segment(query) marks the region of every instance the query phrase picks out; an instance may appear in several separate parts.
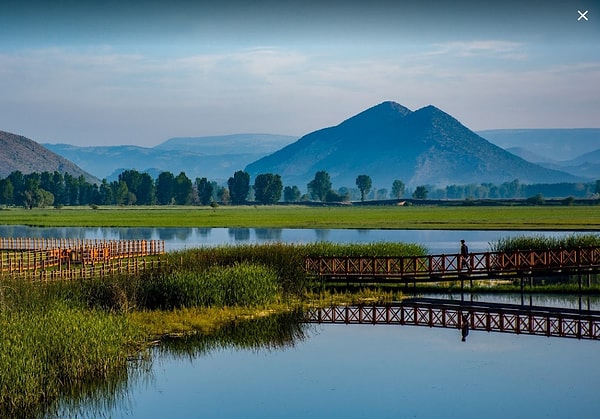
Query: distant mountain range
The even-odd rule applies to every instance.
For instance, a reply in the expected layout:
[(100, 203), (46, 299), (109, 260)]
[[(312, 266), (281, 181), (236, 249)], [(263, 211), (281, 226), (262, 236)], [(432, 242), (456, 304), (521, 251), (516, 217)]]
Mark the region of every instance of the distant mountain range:
[(236, 171), (244, 168), (247, 164), (279, 149), (297, 139), (297, 137), (268, 134), (236, 134), (223, 136), (172, 138), (152, 148), (127, 145), (119, 146), (80, 147), (66, 144), (42, 144), (47, 148), (83, 167), (100, 178), (106, 178), (110, 181), (115, 180), (124, 169), (135, 169), (141, 172), (146, 171), (152, 175), (165, 171), (170, 171), (176, 175), (182, 171), (192, 180), (198, 177), (206, 177), (213, 180), (226, 180)]
[(75, 177), (84, 176), (88, 182), (96, 182), (99, 180), (65, 158), (51, 151), (32, 140), (22, 136), (3, 131), (0, 131), (0, 177), (4, 178), (14, 171), (19, 171), (24, 174), (28, 174), (34, 172), (52, 172), (57, 171), (62, 174), (68, 173)]
[(574, 175), (594, 179), (600, 179), (600, 129), (589, 128), (585, 129), (531, 129), (482, 131), (478, 133), (483, 137), (506, 149), (510, 152), (529, 161), (548, 168), (565, 171)]
[(450, 115), (433, 106), (427, 106), (414, 112), (396, 102), (385, 102), (360, 113), (336, 126), (323, 129), (307, 134), (294, 143), (247, 166), (246, 170), (253, 176), (262, 173), (276, 173), (281, 174), (284, 184), (304, 187), (314, 176), (317, 171), (324, 170), (328, 172), (335, 187), (354, 186), (356, 177), (360, 174), (367, 174), (372, 178), (374, 186), (390, 188), (393, 180), (400, 179), (409, 186), (429, 184), (438, 186), (486, 182), (499, 183), (518, 179), (523, 183), (543, 183), (574, 182), (582, 179), (565, 172), (546, 168), (524, 160), (491, 143), (467, 128)]
[(490, 130), (478, 131), (477, 134), (489, 141), (505, 149), (518, 148), (526, 150), (540, 157), (534, 161), (565, 161), (574, 159), (586, 153), (600, 149), (600, 128), (576, 128), (574, 129), (512, 129)]
[(193, 181), (197, 176), (224, 182), (238, 170), (247, 170), (253, 177), (261, 173), (273, 172), (281, 175), (285, 185), (297, 185), (303, 190), (318, 170), (327, 170), (336, 186), (354, 187), (357, 174), (368, 174), (377, 188), (390, 188), (393, 179), (400, 179), (410, 186), (425, 184), (442, 185), (489, 182), (500, 183), (518, 178), (522, 183), (545, 183), (587, 181), (600, 178), (600, 129), (489, 130), (475, 133), (448, 114), (433, 106), (413, 111), (395, 102), (385, 102), (360, 113), (336, 126), (315, 131), (300, 138), (273, 134), (240, 134), (220, 136), (171, 138), (152, 148), (127, 145), (115, 146), (80, 147), (66, 144), (38, 144), (24, 137), (0, 131), (0, 176), (5, 176), (15, 169), (24, 173), (47, 170), (83, 174), (86, 178), (115, 180), (124, 169), (134, 169), (147, 172), (156, 178), (161, 171), (185, 172)]

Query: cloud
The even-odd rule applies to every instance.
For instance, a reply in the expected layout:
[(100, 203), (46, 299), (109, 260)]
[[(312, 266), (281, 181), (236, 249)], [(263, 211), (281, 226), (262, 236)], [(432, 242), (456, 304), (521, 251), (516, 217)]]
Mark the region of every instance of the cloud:
[(222, 49), (205, 52), (160, 54), (155, 51), (128, 53), (105, 47), (85, 50), (47, 49), (0, 54), (0, 129), (16, 128), (14, 132), (28, 134), (24, 129), (36, 129), (35, 138), (55, 138), (73, 142), (84, 136), (89, 143), (104, 143), (108, 134), (114, 143), (158, 142), (170, 136), (216, 134), (258, 131), (297, 135), (337, 123), (366, 108), (386, 100), (395, 100), (413, 109), (433, 103), (455, 116), (469, 127), (477, 129), (528, 126), (579, 126), (595, 115), (600, 107), (600, 63), (580, 57), (569, 61), (547, 56), (526, 44), (503, 41), (474, 41), (424, 45), (419, 48), (402, 45), (392, 48), (370, 49), (366, 46), (341, 50), (333, 48), (278, 48), (266, 46), (243, 49)]
[(466, 41), (462, 42), (458, 41), (434, 44), (433, 50), (426, 53), (426, 55), (450, 55), (458, 57), (492, 57), (506, 59), (521, 59), (528, 58), (525, 49), (525, 44), (517, 42), (498, 40), (475, 40), (471, 41)]

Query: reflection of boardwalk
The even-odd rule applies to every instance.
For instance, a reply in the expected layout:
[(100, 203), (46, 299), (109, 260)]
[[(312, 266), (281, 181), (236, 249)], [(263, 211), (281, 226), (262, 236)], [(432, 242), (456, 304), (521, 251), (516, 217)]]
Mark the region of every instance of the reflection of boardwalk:
[(324, 281), (331, 280), (361, 281), (367, 279), (373, 281), (391, 281), (431, 282), (466, 279), (503, 279), (539, 276), (588, 274), (600, 272), (600, 246), (572, 249), (524, 250), (525, 251), (471, 253), (464, 260), (459, 254), (394, 257), (379, 256), (371, 257), (332, 257), (310, 256), (305, 258), (305, 272)]
[(490, 332), (499, 332), (600, 340), (600, 311), (594, 311), (492, 303), (469, 302), (432, 299), (411, 299), (400, 303), (377, 306), (346, 306), (311, 309), (307, 315), (308, 322), (317, 323), (364, 324), (389, 324), (452, 328), (464, 330), (482, 330)]

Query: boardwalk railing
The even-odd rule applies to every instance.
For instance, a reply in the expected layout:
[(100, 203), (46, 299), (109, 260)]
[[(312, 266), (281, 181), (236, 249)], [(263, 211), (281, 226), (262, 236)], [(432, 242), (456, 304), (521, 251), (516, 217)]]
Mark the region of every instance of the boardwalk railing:
[(80, 280), (96, 278), (103, 278), (118, 275), (133, 275), (149, 269), (157, 269), (163, 266), (165, 262), (160, 260), (121, 259), (98, 265), (81, 265), (76, 268), (72, 268), (57, 270), (41, 270), (35, 271), (31, 270), (13, 271), (8, 274), (11, 278), (16, 279), (49, 281), (54, 280)]
[(466, 258), (458, 254), (394, 257), (385, 256), (363, 257), (344, 257), (310, 256), (305, 258), (305, 270), (309, 275), (325, 278), (394, 278), (418, 281), (432, 281), (457, 279), (466, 277), (477, 278), (488, 278), (542, 274), (596, 272), (600, 272), (600, 247), (586, 247), (573, 249), (523, 250), (525, 251), (470, 253)]
[(315, 323), (366, 324), (391, 324), (478, 330), (496, 332), (600, 340), (600, 311), (580, 311), (572, 309), (549, 308), (487, 303), (469, 303), (428, 299), (422, 299), (381, 306), (372, 305), (342, 306), (310, 309), (307, 314), (307, 321)]
[(28, 238), (0, 238), (0, 275), (4, 273), (10, 274), (31, 271), (35, 272), (49, 269), (60, 270), (69, 270), (80, 265), (85, 266), (103, 264), (109, 266), (113, 266), (112, 260), (131, 259), (164, 254), (165, 250), (164, 240), (99, 240), (77, 239), (50, 239)]

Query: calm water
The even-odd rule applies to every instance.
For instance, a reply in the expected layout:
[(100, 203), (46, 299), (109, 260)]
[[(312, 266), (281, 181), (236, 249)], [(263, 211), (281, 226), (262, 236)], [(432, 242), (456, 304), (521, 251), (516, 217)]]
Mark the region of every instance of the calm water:
[[(287, 320), (273, 322), (266, 318), (232, 327), (219, 336), (198, 336), (168, 340), (152, 350), (152, 360), (147, 371), (132, 373), (123, 391), (76, 413), (80, 417), (149, 418), (374, 418), (598, 418), (597, 394), (600, 383), (600, 341), (500, 333), (471, 330), (465, 342), (461, 341), (461, 330), (397, 325), (319, 325), (298, 323), (291, 314)], [(572, 307), (574, 299), (552, 296), (536, 296), (535, 304)], [(501, 301), (518, 304), (519, 296), (502, 296)], [(600, 297), (585, 297), (596, 310)], [(496, 297), (478, 295), (477, 299), (491, 301)]]
[(311, 326), (304, 339), (287, 348), (250, 350), (223, 348), (199, 356), (186, 356), (162, 352), (154, 364), (150, 375), (132, 384), (126, 402), (112, 411), (111, 416), (133, 418), (185, 417), (206, 418), (447, 418), (598, 418), (597, 392), (600, 385), (599, 342), (472, 331), (465, 342), (461, 342), (459, 330), (409, 326), (335, 325)]
[[(536, 235), (540, 232), (518, 231), (491, 231), (395, 230), (321, 229), (283, 229), (261, 228), (102, 228), (70, 227), (48, 228), (17, 226), (0, 226), (0, 237), (29, 237), (125, 240), (145, 239), (149, 240), (156, 239), (165, 240), (166, 250), (176, 250), (201, 246), (211, 246), (223, 244), (256, 243), (278, 241), (295, 243), (321, 241), (362, 243), (380, 241), (397, 241), (417, 243), (427, 246), (431, 254), (458, 253), (460, 240), (465, 238), (471, 251), (476, 252), (489, 250), (489, 243), (501, 238), (519, 235)], [(563, 232), (543, 232), (544, 235), (557, 236), (568, 234)]]

